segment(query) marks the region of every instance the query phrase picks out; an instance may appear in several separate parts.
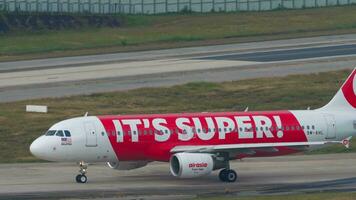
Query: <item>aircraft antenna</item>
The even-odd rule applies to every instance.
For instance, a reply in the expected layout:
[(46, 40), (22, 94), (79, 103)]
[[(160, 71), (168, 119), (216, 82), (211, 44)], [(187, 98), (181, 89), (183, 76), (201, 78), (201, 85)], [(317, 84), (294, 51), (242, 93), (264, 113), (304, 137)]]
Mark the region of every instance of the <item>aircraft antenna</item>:
[(246, 107), (244, 111), (244, 112), (248, 112), (249, 108), (250, 107)]

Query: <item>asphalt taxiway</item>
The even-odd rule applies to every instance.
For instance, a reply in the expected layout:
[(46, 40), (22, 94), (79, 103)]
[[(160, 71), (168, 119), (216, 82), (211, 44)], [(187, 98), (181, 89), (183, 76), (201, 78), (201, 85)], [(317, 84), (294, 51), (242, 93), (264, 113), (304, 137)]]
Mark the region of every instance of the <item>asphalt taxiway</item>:
[(119, 199), (191, 199), (197, 197), (216, 195), (250, 196), (272, 194), (293, 194), (313, 192), (336, 191), (354, 191), (356, 187), (356, 153), (347, 153), (345, 154), (315, 155), (304, 155), (264, 158), (251, 158), (232, 162), (232, 166), (238, 173), (238, 181), (234, 183), (224, 183), (219, 181), (216, 172), (209, 176), (193, 179), (180, 179), (170, 176), (168, 163), (152, 163), (143, 168), (129, 171), (119, 171), (110, 169), (103, 164), (91, 165), (88, 171), (88, 182), (84, 184), (75, 183), (74, 178), (78, 170), (77, 165), (70, 163), (65, 164), (51, 163), (13, 164), (0, 164), (0, 199), (50, 199), (83, 198), (104, 199), (108, 198)]
[(246, 43), (240, 44), (222, 45), (137, 52), (58, 58), (0, 63), (0, 102), (5, 102), (45, 97), (56, 97), (112, 91), (125, 90), (143, 87), (168, 86), (195, 81), (210, 81), (214, 82), (238, 80), (251, 78), (266, 77), (318, 72), (343, 69), (353, 69), (356, 65), (356, 34), (348, 35), (326, 36), (307, 38)]

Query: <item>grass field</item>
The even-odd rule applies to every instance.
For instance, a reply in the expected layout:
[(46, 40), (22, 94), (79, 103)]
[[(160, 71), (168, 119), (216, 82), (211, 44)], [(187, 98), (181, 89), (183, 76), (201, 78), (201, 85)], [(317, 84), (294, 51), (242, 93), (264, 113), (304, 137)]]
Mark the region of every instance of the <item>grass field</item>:
[(273, 39), (310, 36), (315, 35), (350, 33), (356, 32), (356, 6), (346, 6), (342, 7), (336, 7), (296, 10), (284, 10), (261, 12), (220, 13), (198, 14), (194, 13), (188, 14), (144, 15), (119, 16), (124, 20), (122, 26), (117, 28), (85, 28), (54, 31), (38, 31), (34, 32), (21, 30), (0, 35), (0, 61), (16, 59), (39, 57), (74, 55), (136, 50), (165, 48), (198, 45), (214, 44)]
[(292, 195), (266, 195), (262, 196), (242, 197), (227, 197), (223, 196), (219, 197), (214, 197), (210, 198), (208, 197), (200, 198), (195, 199), (197, 200), (286, 200), (284, 199), (293, 200), (352, 200), (356, 199), (356, 193), (352, 192), (353, 193), (335, 193), (337, 192), (331, 193), (327, 193), (323, 192), (321, 193), (304, 194)]
[[(43, 99), (0, 104), (0, 162), (22, 162), (37, 161), (30, 154), (28, 150), (30, 143), (37, 137), (42, 134), (54, 123), (67, 118), (81, 116), (88, 111), (90, 115), (111, 114), (154, 113), (187, 112), (216, 111), (243, 111), (247, 105), (250, 110), (306, 109), (309, 105), (312, 109), (322, 106), (330, 100), (350, 71), (338, 71), (308, 75), (299, 75), (277, 78), (267, 78), (219, 83), (212, 83), (200, 82), (165, 88), (146, 88), (120, 92), (95, 94), (87, 96), (77, 96), (61, 98)], [(49, 114), (25, 113), (25, 104), (49, 105)], [(356, 147), (346, 151), (342, 146), (334, 146), (317, 153), (356, 151)]]

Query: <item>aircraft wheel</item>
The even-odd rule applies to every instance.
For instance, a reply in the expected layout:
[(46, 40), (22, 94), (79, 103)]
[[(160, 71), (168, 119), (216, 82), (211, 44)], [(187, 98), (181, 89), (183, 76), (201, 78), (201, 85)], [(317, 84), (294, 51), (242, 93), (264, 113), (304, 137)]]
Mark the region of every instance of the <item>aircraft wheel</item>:
[(219, 178), (222, 182), (226, 182), (226, 179), (227, 175), (226, 175), (228, 171), (227, 169), (222, 169), (219, 173)]
[(87, 181), (87, 177), (84, 175), (79, 174), (79, 175), (76, 176), (76, 182), (79, 183), (86, 183)]
[(228, 172), (226, 174), (225, 181), (228, 182), (235, 182), (237, 178), (237, 173), (233, 170), (228, 170)]

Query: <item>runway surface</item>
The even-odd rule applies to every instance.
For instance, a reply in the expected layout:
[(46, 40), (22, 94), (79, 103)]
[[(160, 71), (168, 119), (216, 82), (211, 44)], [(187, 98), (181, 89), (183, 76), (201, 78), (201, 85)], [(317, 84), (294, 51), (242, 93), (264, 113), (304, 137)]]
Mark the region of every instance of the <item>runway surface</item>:
[(253, 158), (232, 162), (232, 168), (237, 169), (239, 180), (234, 183), (223, 183), (218, 180), (216, 171), (211, 175), (195, 179), (180, 179), (172, 177), (169, 173), (169, 163), (152, 163), (144, 168), (128, 171), (119, 171), (110, 169), (102, 164), (88, 166), (88, 184), (79, 184), (74, 182), (74, 177), (79, 169), (73, 164), (42, 163), (24, 164), (0, 164), (0, 199), (27, 199), (34, 198), (39, 199), (64, 198), (85, 198), (104, 199), (108, 198), (119, 199), (191, 199), (198, 196), (200, 197), (216, 195), (251, 196), (265, 194), (288, 194), (331, 191), (354, 191), (356, 187), (356, 153), (342, 154), (297, 156), (289, 156), (270, 158)]
[(112, 54), (48, 59), (0, 63), (0, 102), (4, 102), (45, 97), (57, 97), (111, 91), (125, 90), (144, 87), (168, 86), (196, 81), (209, 81), (216, 82), (238, 80), (251, 78), (266, 77), (318, 72), (342, 69), (353, 69), (356, 65), (356, 33), (351, 35), (325, 36), (309, 38), (282, 40), (237, 44), (162, 50)]
[(356, 54), (356, 44), (349, 45), (338, 45), (322, 47), (315, 47), (296, 49), (286, 50), (266, 51), (250, 53), (231, 54), (218, 56), (203, 57), (199, 59), (218, 60), (233, 60), (248, 61), (263, 62), (280, 61), (301, 59), (314, 58), (321, 58), (334, 56), (347, 55), (352, 55)]

